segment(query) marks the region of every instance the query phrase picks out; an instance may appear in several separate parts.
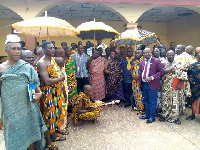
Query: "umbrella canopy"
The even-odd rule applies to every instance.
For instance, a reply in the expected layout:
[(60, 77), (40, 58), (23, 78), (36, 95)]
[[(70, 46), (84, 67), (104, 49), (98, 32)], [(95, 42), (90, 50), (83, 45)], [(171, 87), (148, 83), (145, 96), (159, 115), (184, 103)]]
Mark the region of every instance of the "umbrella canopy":
[(107, 25), (102, 22), (101, 22), (89, 21), (91, 22), (87, 22), (83, 23), (76, 28), (77, 32), (78, 32), (77, 37), (79, 37), (83, 39), (84, 41), (84, 39), (88, 39), (101, 40), (107, 38), (114, 38), (115, 35), (119, 35), (119, 33), (111, 27)]
[(36, 38), (49, 37), (62, 37), (67, 36), (76, 37), (76, 31), (74, 27), (64, 20), (58, 18), (52, 17), (48, 17), (44, 16), (46, 17), (38, 17), (30, 19), (29, 19), (19, 22), (12, 24), (12, 27), (18, 32), (22, 32), (22, 34), (24, 34), (36, 37)]
[(158, 43), (157, 37), (154, 33), (144, 30), (135, 28), (135, 29), (130, 30), (126, 30), (126, 31), (121, 33), (118, 38), (112, 41), (113, 43), (113, 41), (118, 45), (126, 44), (131, 45), (141, 44), (144, 45), (149, 45), (153, 43)]

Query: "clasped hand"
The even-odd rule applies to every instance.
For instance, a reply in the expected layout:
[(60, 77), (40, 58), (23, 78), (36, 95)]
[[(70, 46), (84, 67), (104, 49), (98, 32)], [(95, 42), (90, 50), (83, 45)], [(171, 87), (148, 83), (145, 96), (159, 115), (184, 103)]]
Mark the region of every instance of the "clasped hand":
[(148, 82), (152, 81), (152, 77), (148, 77), (146, 80), (146, 82), (150, 83)]
[(92, 111), (96, 109), (98, 107), (96, 106), (92, 106), (90, 109), (90, 111)]
[(64, 74), (62, 70), (61, 73), (62, 82), (64, 79), (65, 81), (65, 72)]
[(33, 95), (33, 101), (37, 101), (41, 99), (42, 95), (42, 92), (38, 93), (32, 93)]
[(137, 76), (139, 77), (135, 76), (132, 76), (134, 80), (137, 80), (141, 77)]

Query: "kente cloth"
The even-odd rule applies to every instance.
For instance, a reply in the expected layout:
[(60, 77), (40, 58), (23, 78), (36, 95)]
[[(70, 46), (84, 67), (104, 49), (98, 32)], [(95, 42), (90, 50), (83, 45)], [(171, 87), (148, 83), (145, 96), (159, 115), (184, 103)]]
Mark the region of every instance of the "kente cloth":
[(77, 52), (77, 48), (73, 50), (71, 50), (71, 55)]
[(170, 122), (174, 122), (178, 117), (180, 113), (180, 107), (181, 103), (185, 98), (184, 90), (183, 89), (179, 90), (172, 90), (173, 78), (177, 76), (173, 73), (166, 73), (162, 78), (163, 83), (162, 88), (162, 115), (166, 120)]
[(65, 124), (61, 127), (63, 130), (64, 133), (67, 127), (68, 122), (67, 121), (68, 117), (67, 119), (68, 111), (68, 89), (67, 80), (68, 82), (67, 76), (65, 70), (65, 66), (61, 68), (61, 70), (65, 75), (65, 80), (63, 81), (63, 85), (65, 89), (66, 98), (64, 97), (65, 98), (66, 112), (66, 117), (64, 117), (64, 120)]
[[(135, 100), (135, 104), (137, 108), (137, 110), (144, 110), (144, 102), (141, 89), (140, 88), (139, 80), (140, 79), (136, 80), (133, 79), (132, 83), (133, 95)], [(139, 77), (140, 75), (140, 62), (144, 59), (143, 55), (139, 60), (135, 59), (134, 59), (132, 63), (133, 71), (133, 73), (132, 71), (133, 76)]]
[[(41, 99), (37, 102), (38, 104), (38, 106), (42, 115), (44, 114), (44, 106), (43, 99), (41, 96)], [(42, 86), (43, 82), (42, 84), (40, 77), (39, 76), (38, 65), (38, 61), (36, 65), (34, 68), (38, 74), (39, 79), (40, 81), (39, 80), (40, 84), (39, 88), (42, 89), (43, 85)]]
[[(66, 119), (65, 119), (67, 116), (67, 105), (64, 98), (63, 91), (62, 86), (63, 88), (63, 82), (62, 82), (55, 83), (57, 84), (47, 86), (43, 86), (43, 100), (45, 109), (44, 112), (44, 119), (49, 132), (51, 134), (56, 131), (65, 129), (67, 125)], [(56, 78), (60, 77), (61, 73), (60, 69), (55, 61), (55, 59), (53, 56), (51, 59), (50, 66), (47, 68), (48, 76), (53, 79)]]
[(199, 62), (194, 62), (196, 63), (192, 64), (188, 71), (188, 77), (194, 79), (191, 81), (196, 83), (194, 84), (190, 84), (191, 92), (192, 96), (191, 97), (192, 102), (191, 100), (192, 104), (194, 102), (199, 98), (200, 98), (200, 61), (197, 61)]
[(95, 101), (96, 100), (101, 100), (105, 98), (106, 91), (105, 82), (104, 71), (106, 59), (102, 57), (99, 57), (93, 60), (92, 61), (89, 67), (89, 71), (90, 75), (89, 82), (92, 89), (92, 95)]
[(130, 70), (131, 68), (131, 62), (134, 58), (134, 56), (130, 57), (132, 58), (126, 57), (127, 63), (127, 70)]
[[(110, 97), (113, 93), (117, 92), (117, 91), (122, 84), (123, 82), (123, 70), (121, 61), (117, 59), (115, 59), (111, 61), (108, 65), (108, 66), (107, 70), (111, 72), (115, 71), (114, 72), (117, 74), (107, 74), (106, 77), (106, 85), (107, 93)], [(121, 100), (122, 99), (124, 99), (124, 97), (122, 94), (121, 97), (117, 98)]]
[(65, 65), (65, 70), (67, 77), (68, 90), (69, 89), (73, 90), (72, 91), (72, 92), (68, 94), (68, 106), (72, 104), (72, 103), (76, 97), (77, 95), (77, 83), (75, 73), (76, 72), (75, 67), (75, 63), (71, 57), (69, 57), (68, 61)]
[[(97, 103), (93, 103), (90, 99), (85, 93), (81, 92), (80, 93), (76, 98), (74, 102), (72, 104), (72, 114), (71, 114), (73, 122), (76, 125), (78, 125), (79, 121), (79, 119), (84, 120), (92, 120), (97, 119), (97, 117), (101, 115), (102, 111), (102, 109)], [(88, 110), (93, 106), (97, 106), (95, 110), (89, 112), (81, 113), (77, 113), (77, 111), (79, 104), (80, 100), (83, 100), (84, 106), (80, 109)]]
[(30, 102), (28, 91), (28, 84), (33, 83), (37, 87), (40, 85), (37, 73), (31, 65), (27, 63), (20, 59), (17, 63), (8, 67), (2, 71), (1, 82), (2, 80), (1, 91), (1, 101), (2, 107), (1, 118), (3, 119), (4, 129), (4, 133), (5, 145), (7, 150), (26, 150), (33, 142), (35, 147), (39, 149), (43, 149), (45, 141), (44, 140), (44, 133), (47, 129), (39, 109), (35, 101)]

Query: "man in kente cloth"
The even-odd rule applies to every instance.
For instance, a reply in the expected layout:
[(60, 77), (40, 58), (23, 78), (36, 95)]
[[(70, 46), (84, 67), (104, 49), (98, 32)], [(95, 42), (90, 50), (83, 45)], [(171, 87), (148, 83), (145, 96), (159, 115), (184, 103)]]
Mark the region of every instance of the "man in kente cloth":
[(57, 149), (57, 146), (51, 141), (62, 141), (67, 139), (60, 134), (58, 134), (56, 138), (56, 136), (55, 131), (59, 132), (63, 134), (64, 135), (65, 135), (69, 132), (65, 133), (65, 129), (67, 126), (67, 122), (65, 122), (67, 115), (66, 109), (66, 105), (64, 97), (64, 90), (62, 81), (64, 81), (65, 77), (64, 73), (61, 72), (59, 67), (55, 61), (54, 54), (55, 56), (55, 50), (54, 45), (50, 42), (45, 41), (42, 45), (42, 46), (44, 53), (44, 57), (42, 57), (38, 63), (38, 69), (41, 80), (43, 95), (44, 110), (43, 117), (48, 128), (48, 132), (46, 134), (47, 145), (49, 149)]
[[(0, 130), (4, 125), (4, 133), (5, 145), (7, 150), (33, 150), (36, 148), (39, 150), (43, 149), (45, 144), (44, 137), (44, 133), (47, 129), (46, 127), (39, 109), (37, 105), (37, 101), (42, 97), (42, 93), (38, 86), (40, 85), (37, 72), (34, 69), (30, 64), (22, 60), (21, 59), (22, 49), (20, 43), (20, 38), (16, 35), (8, 35), (5, 45), (5, 50), (8, 55), (8, 60), (0, 65), (0, 77), (1, 99), (2, 108), (1, 106)], [(35, 92), (33, 97), (33, 101), (30, 101), (28, 90), (28, 84), (33, 83), (35, 87)]]
[(72, 114), (73, 123), (78, 126), (79, 122), (79, 119), (84, 120), (92, 120), (96, 121), (98, 116), (102, 113), (102, 109), (93, 99), (91, 95), (92, 92), (91, 87), (90, 85), (86, 85), (82, 88), (84, 89), (84, 93), (82, 92), (77, 96), (75, 100), (72, 104), (72, 109), (73, 107)]

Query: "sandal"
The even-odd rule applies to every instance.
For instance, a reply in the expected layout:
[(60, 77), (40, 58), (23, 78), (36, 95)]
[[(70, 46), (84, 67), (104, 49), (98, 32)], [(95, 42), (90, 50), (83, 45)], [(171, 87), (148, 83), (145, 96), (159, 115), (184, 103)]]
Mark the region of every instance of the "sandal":
[(60, 134), (58, 134), (55, 140), (56, 141), (62, 141), (66, 140), (66, 137), (65, 137)]
[(64, 129), (57, 132), (61, 133), (63, 135), (68, 135), (69, 133), (70, 132), (65, 129)]
[(178, 119), (177, 119), (173, 122), (179, 125), (181, 125), (181, 121)]
[(47, 145), (47, 148), (50, 150), (58, 150), (58, 148), (53, 141), (50, 145)]
[(133, 111), (140, 111), (135, 107), (134, 107), (130, 110)]
[(159, 120), (161, 122), (165, 122), (165, 118), (164, 117), (160, 117)]
[(187, 120), (191, 120), (195, 119), (195, 115), (190, 115), (192, 116), (189, 116), (185, 119)]
[(98, 122), (97, 121), (97, 118), (96, 118), (91, 121), (94, 123)]

